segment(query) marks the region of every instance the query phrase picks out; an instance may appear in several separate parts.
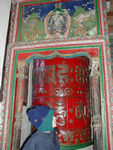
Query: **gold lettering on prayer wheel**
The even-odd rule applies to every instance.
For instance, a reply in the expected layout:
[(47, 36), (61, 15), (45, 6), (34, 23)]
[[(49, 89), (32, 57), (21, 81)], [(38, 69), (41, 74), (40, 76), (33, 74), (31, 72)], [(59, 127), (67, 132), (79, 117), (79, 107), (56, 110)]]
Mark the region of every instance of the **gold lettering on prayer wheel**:
[(88, 58), (83, 56), (82, 57), (72, 58), (66, 59), (68, 58), (63, 58), (57, 57), (53, 59), (47, 60), (38, 59), (34, 60), (33, 67), (33, 105), (48, 105), (52, 107), (55, 111), (56, 118), (57, 122), (57, 125), (60, 131), (58, 137), (61, 145), (78, 145), (86, 143), (90, 141), (91, 134), (90, 127), (90, 120), (89, 89), (89, 85), (88, 81), (89, 77), (88, 64)]

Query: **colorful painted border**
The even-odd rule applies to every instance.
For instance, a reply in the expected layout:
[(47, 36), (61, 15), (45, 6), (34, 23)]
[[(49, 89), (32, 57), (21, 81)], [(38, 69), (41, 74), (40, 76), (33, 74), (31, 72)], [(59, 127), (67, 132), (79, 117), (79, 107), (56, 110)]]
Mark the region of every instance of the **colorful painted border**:
[[(10, 30), (9, 39), (9, 43), (15, 42), (17, 41), (17, 37), (16, 36), (18, 31), (19, 17), (20, 9), (20, 5), (23, 5), (23, 3), (31, 3), (31, 0), (26, 0), (28, 1), (24, 0), (23, 1), (21, 0), (17, 3), (12, 3), (11, 12), (11, 21)], [(98, 29), (98, 34), (96, 37), (98, 37), (98, 35), (103, 35), (108, 35), (108, 27), (107, 20), (106, 5), (106, 1), (104, 0), (100, 1), (102, 0), (97, 0), (95, 1), (96, 9), (96, 13), (98, 22), (98, 26), (99, 30)], [(84, 37), (76, 37), (73, 39), (77, 39), (81, 38), (81, 39)], [(87, 37), (90, 38), (90, 36)], [(44, 0), (43, 1), (44, 3)]]
[[(108, 44), (107, 40), (103, 39), (97, 40), (91, 39), (93, 40), (75, 41), (65, 42), (40, 44), (25, 46), (26, 45), (21, 45), (22, 43), (18, 46), (19, 43), (14, 43), (14, 45), (13, 46), (9, 45), (8, 57), (9, 59), (6, 67), (6, 71), (7, 77), (5, 77), (5, 81), (7, 81), (7, 83), (8, 87), (6, 91), (7, 95), (4, 100), (6, 100), (7, 104), (6, 105), (6, 113), (4, 125), (4, 129), (3, 144), (2, 143), (3, 150), (11, 150), (11, 145), (13, 130), (14, 121), (15, 99), (15, 90), (16, 82), (15, 84), (17, 62), (20, 61), (25, 61), (27, 64), (34, 56), (38, 58), (42, 57), (47, 59), (52, 58), (59, 54), (60, 57), (69, 58), (74, 57), (77, 55), (85, 55), (90, 58), (93, 57), (99, 57), (100, 63), (101, 86), (101, 94), (102, 100), (101, 98), (102, 108), (102, 118), (103, 126), (102, 124), (103, 130), (103, 136), (104, 144), (103, 146), (105, 150), (111, 150), (112, 145), (111, 138), (111, 130), (110, 113), (109, 109), (110, 103), (110, 86), (111, 79), (109, 76), (109, 72), (110, 64), (107, 60), (109, 59), (109, 48), (107, 49), (108, 53), (106, 53), (106, 48)], [(22, 59), (22, 56), (26, 56), (27, 57)], [(4, 86), (6, 86), (5, 83)]]
[[(9, 36), (9, 43), (15, 42), (16, 41), (15, 37), (17, 30), (18, 30), (16, 22), (17, 24), (19, 20), (18, 21), (19, 13), (20, 9), (19, 6), (24, 3), (31, 3), (31, 0), (21, 0), (17, 3), (13, 3), (12, 6), (11, 11), (12, 9), (11, 14), (12, 14), (11, 17), (10, 33)], [(95, 1), (97, 16), (97, 18), (101, 21), (99, 22), (100, 26), (102, 35), (108, 35), (108, 30), (106, 10), (106, 1), (104, 0), (98, 0), (96, 1)], [(58, 39), (42, 41), (36, 41), (21, 43), (16, 43), (14, 44), (19, 46), (24, 45), (38, 44), (45, 43), (60, 42), (74, 40), (86, 40), (90, 39), (89, 40), (93, 38), (96, 39), (100, 39), (103, 37), (99, 35), (97, 36), (79, 37), (69, 38), (71, 39), (67, 38), (61, 39), (60, 40)], [(112, 121), (112, 125), (113, 123), (113, 96), (111, 98), (111, 105)], [(105, 45), (110, 45), (109, 44), (108, 38), (107, 37), (107, 41), (108, 43)], [(111, 62), (109, 57), (108, 60), (109, 64)], [(113, 88), (112, 88), (111, 89), (111, 93), (113, 93)], [(110, 77), (112, 76), (110, 72)], [(106, 55), (108, 56), (110, 56), (111, 55)], [(107, 49), (108, 46), (106, 46)], [(111, 84), (113, 83), (111, 82), (110, 82)], [(110, 71), (111, 73), (111, 68)], [(111, 86), (112, 87), (112, 84)]]
[[(21, 30), (21, 26), (23, 11), (24, 6), (29, 5), (48, 3), (52, 3), (56, 2), (67, 1), (65, 0), (42, 0), (36, 1), (26, 0), (28, 1), (22, 0), (24, 1), (19, 1), (18, 6), (17, 4), (17, 7), (15, 3), (13, 8), (12, 6), (12, 13), (13, 11), (12, 16), (13, 14), (12, 20), (14, 20), (15, 19), (15, 26), (13, 26), (13, 24), (14, 22), (12, 21), (12, 24), (10, 29), (12, 32), (10, 36), (11, 37), (12, 37), (13, 34), (14, 36), (13, 38), (8, 38), (11, 39), (10, 42), (12, 41), (17, 42), (15, 41), (19, 42)], [(95, 8), (96, 12), (97, 24), (97, 36), (99, 35), (103, 35), (109, 32), (106, 31), (108, 31), (107, 28), (108, 30), (107, 24), (106, 9), (106, 4), (105, 0), (95, 0)], [(17, 10), (15, 13), (15, 7)], [(14, 12), (15, 14), (16, 12), (16, 16), (14, 16)]]
[[(102, 44), (105, 50), (101, 47), (101, 51), (105, 54), (100, 57), (101, 58), (103, 63), (103, 57), (105, 61), (105, 66), (103, 67), (107, 69), (104, 70), (105, 75), (104, 77), (109, 84), (107, 85), (108, 89), (105, 87), (104, 87), (109, 94), (106, 96), (108, 96), (107, 101), (108, 99), (107, 105), (108, 103), (107, 107), (105, 104), (106, 100), (104, 101), (105, 100), (102, 101), (104, 106), (106, 106), (106, 113), (105, 110), (103, 110), (101, 111), (104, 111), (104, 116), (105, 114), (107, 119), (106, 122), (105, 127), (103, 127), (103, 128), (106, 134), (108, 127), (111, 131), (110, 126), (111, 123), (110, 118), (110, 109), (109, 111), (110, 105), (109, 100), (111, 100), (111, 106), (112, 122), (113, 125), (113, 108), (112, 110), (113, 104), (113, 86), (112, 77), (111, 64), (111, 60), (109, 46), (108, 33), (108, 29), (106, 13), (106, 4), (105, 0), (96, 0), (96, 5), (97, 11), (96, 9), (97, 15), (97, 16), (100, 21), (100, 33), (106, 36), (96, 35), (98, 36), (79, 37), (59, 39), (50, 40), (42, 41), (36, 41), (21, 43), (23, 42), (17, 43), (12, 43), (16, 41), (16, 37), (15, 36), (18, 29), (17, 26), (16, 22), (18, 21), (18, 14), (20, 10), (19, 7), (20, 4), (26, 2), (30, 2), (31, 4), (31, 0), (26, 0), (28, 1), (22, 0), (21, 0), (17, 3), (13, 3), (12, 6), (12, 13), (10, 29), (9, 42), (9, 50), (7, 54), (6, 66), (5, 71), (5, 76), (3, 89), (3, 100), (1, 104), (1, 116), (2, 121), (0, 124), (0, 148), (4, 150), (6, 149), (4, 149), (7, 144), (8, 140), (7, 138), (10, 138), (7, 136), (10, 132), (11, 134), (11, 126), (8, 133), (5, 131), (8, 131), (8, 128), (10, 116), (12, 110), (12, 108), (10, 112), (10, 101), (11, 95), (10, 86), (9, 86), (12, 81), (11, 77), (15, 75), (11, 74), (13, 73), (13, 69), (10, 65), (14, 65), (15, 57), (15, 48), (20, 49), (21, 53), (22, 52), (21, 48), (24, 47), (26, 50), (29, 46), (29, 51), (31, 51), (31, 48), (37, 45), (45, 44), (52, 43), (50, 44), (54, 43), (57, 45), (56, 43), (60, 42), (64, 43), (67, 42), (71, 43), (73, 41), (77, 41), (82, 40), (86, 41), (86, 45), (88, 40), (89, 42), (92, 40), (97, 42), (98, 43), (97, 41), (104, 41), (103, 44)], [(111, 135), (110, 130), (107, 135), (104, 135), (105, 139), (104, 140), (105, 148), (109, 145), (108, 149), (112, 149), (110, 146), (112, 145), (111, 138)], [(110, 137), (110, 139), (108, 138), (108, 143), (106, 143), (106, 137), (109, 137)], [(6, 139), (6, 141), (2, 140), (5, 139)], [(103, 117), (103, 121), (104, 123), (104, 119)], [(108, 136), (109, 133), (110, 135), (110, 136)], [(95, 43), (94, 46), (95, 48)], [(100, 55), (100, 50), (99, 53)], [(4, 121), (5, 119), (5, 123)]]

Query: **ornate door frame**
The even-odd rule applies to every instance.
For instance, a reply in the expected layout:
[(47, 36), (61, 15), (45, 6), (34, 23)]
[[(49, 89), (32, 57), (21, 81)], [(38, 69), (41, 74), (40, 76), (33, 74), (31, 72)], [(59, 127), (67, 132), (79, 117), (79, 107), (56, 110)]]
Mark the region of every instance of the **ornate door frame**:
[[(78, 40), (74, 41), (72, 40), (59, 41), (48, 43), (43, 43), (37, 42), (29, 45), (29, 47), (27, 43), (22, 44), (20, 43), (14, 43), (13, 45), (9, 45), (8, 49), (6, 67), (5, 71), (4, 88), (4, 93), (3, 97), (2, 106), (3, 110), (2, 111), (4, 114), (4, 120), (2, 124), (1, 125), (3, 129), (0, 131), (2, 136), (1, 135), (0, 140), (4, 142), (2, 142), (2, 149), (5, 150), (12, 150), (12, 146), (14, 149), (13, 139), (15, 132), (14, 128), (18, 134), (17, 133), (15, 138), (16, 142), (14, 143), (18, 145), (17, 141), (19, 137), (21, 121), (21, 114), (23, 102), (24, 80), (26, 77), (26, 73), (25, 66), (32, 60), (36, 58), (42, 58), (49, 59), (53, 58), (57, 56), (65, 58), (73, 58), (79, 56), (87, 56), (90, 60), (90, 66), (92, 70), (93, 63), (97, 58), (97, 61), (94, 66), (92, 72), (92, 76), (95, 76), (95, 70), (97, 69), (97, 73), (96, 75), (99, 74), (100, 78), (100, 93), (101, 97), (100, 101), (101, 103), (102, 125), (102, 131), (103, 149), (107, 150), (111, 150), (112, 148), (112, 138), (111, 129), (110, 112), (109, 107), (110, 109), (110, 99), (113, 95), (110, 92), (112, 88), (111, 84), (112, 80), (113, 79), (109, 76), (111, 75), (111, 71), (110, 69), (111, 65), (109, 61), (109, 55), (108, 40), (103, 39), (105, 38), (100, 37), (100, 41), (93, 38), (89, 40), (87, 38), (82, 41), (78, 39)], [(96, 66), (98, 66), (99, 63), (99, 71)], [(97, 116), (97, 121), (99, 121), (99, 119)], [(98, 127), (98, 123), (93, 125), (97, 125)]]

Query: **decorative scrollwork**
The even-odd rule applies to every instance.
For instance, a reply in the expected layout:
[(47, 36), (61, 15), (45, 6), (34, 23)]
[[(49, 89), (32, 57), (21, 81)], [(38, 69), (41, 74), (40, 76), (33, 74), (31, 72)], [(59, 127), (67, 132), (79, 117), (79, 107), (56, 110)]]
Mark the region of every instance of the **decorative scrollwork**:
[(69, 137), (70, 138), (70, 142), (73, 142), (74, 141), (74, 137), (75, 131), (71, 131), (69, 130), (66, 132), (61, 131), (61, 132), (63, 136), (64, 141), (67, 142), (69, 141)]
[(95, 128), (100, 128), (102, 125), (102, 118), (100, 114), (97, 114), (93, 116), (92, 119), (92, 126)]
[(99, 59), (97, 58), (93, 58), (92, 61), (92, 68), (90, 76), (99, 75), (97, 76), (101, 75), (99, 73)]
[(26, 73), (28, 72), (28, 66), (24, 63), (26, 62), (18, 62), (18, 69), (17, 78), (23, 80), (21, 79), (26, 79), (27, 77)]
[(55, 95), (58, 96), (62, 97), (65, 96), (69, 96), (73, 94), (73, 89), (71, 88), (67, 88), (63, 89), (59, 88), (55, 88)]
[[(65, 119), (65, 118), (67, 115), (67, 111), (65, 110), (65, 106), (64, 106), (62, 101), (58, 100), (60, 101), (56, 102), (57, 106), (55, 106), (57, 117), (56, 115), (56, 120), (57, 122), (56, 123), (60, 126), (64, 126), (66, 122)], [(58, 121), (60, 118), (61, 121), (60, 122)]]
[(22, 118), (22, 114), (21, 113), (17, 113), (16, 115), (15, 126), (17, 127), (21, 127)]
[[(82, 128), (80, 129), (68, 130), (64, 131), (66, 130), (60, 130), (60, 134), (59, 138), (63, 137), (63, 139), (65, 143), (65, 145), (77, 145), (82, 143), (86, 143), (85, 142), (90, 140), (90, 128)], [(62, 145), (62, 141), (60, 144)]]

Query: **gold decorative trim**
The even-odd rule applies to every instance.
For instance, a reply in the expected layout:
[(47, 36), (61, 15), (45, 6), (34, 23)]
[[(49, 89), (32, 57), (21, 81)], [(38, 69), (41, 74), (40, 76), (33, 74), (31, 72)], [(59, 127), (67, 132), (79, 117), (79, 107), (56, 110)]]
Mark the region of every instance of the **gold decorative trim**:
[(93, 116), (92, 119), (92, 127), (97, 128), (101, 128), (102, 126), (102, 118), (100, 114), (97, 114)]

